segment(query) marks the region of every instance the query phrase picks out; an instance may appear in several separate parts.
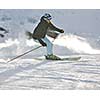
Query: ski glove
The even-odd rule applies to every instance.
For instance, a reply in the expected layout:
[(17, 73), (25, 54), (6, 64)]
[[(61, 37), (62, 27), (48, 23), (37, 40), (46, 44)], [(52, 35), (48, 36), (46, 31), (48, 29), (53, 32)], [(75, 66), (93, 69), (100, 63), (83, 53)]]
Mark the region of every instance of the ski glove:
[(59, 31), (62, 33), (64, 33), (64, 30), (62, 29)]
[(39, 43), (43, 46), (47, 46), (47, 44), (43, 41), (40, 39), (38, 39)]

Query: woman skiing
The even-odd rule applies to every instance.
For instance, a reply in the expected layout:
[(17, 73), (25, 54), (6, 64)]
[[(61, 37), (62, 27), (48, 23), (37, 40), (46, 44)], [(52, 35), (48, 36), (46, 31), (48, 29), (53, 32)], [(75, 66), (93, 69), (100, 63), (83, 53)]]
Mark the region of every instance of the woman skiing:
[[(33, 37), (31, 38), (38, 40), (39, 42), (42, 46), (46, 46), (47, 48), (47, 55), (45, 57), (46, 59), (55, 60), (60, 60), (60, 57), (57, 57), (57, 56), (53, 54), (53, 45), (51, 41), (46, 37), (49, 36), (55, 39), (56, 39), (56, 38), (59, 34), (60, 33), (65, 33), (64, 32), (64, 30), (62, 29), (60, 29), (54, 26), (51, 21), (52, 18), (50, 14), (46, 13), (47, 14), (44, 14), (41, 18), (39, 23), (35, 29), (34, 28), (33, 34), (29, 34)], [(58, 31), (56, 32), (54, 31)], [(59, 32), (58, 34), (57, 32), (58, 32)]]

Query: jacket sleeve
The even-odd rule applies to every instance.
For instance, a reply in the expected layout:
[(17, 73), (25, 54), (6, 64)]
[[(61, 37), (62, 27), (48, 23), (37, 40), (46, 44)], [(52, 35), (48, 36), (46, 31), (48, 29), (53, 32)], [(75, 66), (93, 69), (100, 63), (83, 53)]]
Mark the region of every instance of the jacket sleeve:
[(50, 22), (49, 27), (50, 29), (56, 31), (61, 32), (61, 29), (60, 29), (55, 26)]

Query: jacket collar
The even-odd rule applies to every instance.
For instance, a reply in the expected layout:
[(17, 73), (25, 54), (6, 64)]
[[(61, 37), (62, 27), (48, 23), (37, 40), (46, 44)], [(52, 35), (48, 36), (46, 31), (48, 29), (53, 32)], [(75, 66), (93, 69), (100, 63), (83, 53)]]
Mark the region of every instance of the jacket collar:
[(50, 23), (50, 20), (49, 20), (45, 18), (42, 18), (48, 23)]

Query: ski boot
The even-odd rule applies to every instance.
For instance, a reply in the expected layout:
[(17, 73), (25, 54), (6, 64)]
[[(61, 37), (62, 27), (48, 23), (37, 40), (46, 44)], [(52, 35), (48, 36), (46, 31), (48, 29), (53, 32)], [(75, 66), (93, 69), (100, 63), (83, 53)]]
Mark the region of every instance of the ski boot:
[(61, 58), (56, 56), (57, 55), (49, 54), (51, 55), (47, 55), (44, 57), (48, 60), (61, 60)]

